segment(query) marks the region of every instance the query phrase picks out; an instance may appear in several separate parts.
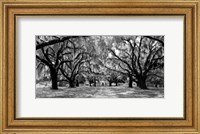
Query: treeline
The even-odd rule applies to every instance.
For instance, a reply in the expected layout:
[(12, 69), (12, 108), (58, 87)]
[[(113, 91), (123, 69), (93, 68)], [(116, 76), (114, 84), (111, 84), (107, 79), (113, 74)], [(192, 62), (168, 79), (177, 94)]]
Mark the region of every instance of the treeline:
[(39, 75), (43, 70), (50, 75), (52, 85), (52, 89), (58, 89), (58, 81), (65, 81), (69, 83), (69, 87), (75, 87), (82, 83), (87, 79), (90, 85), (96, 86), (96, 82), (97, 82), (103, 79), (109, 82), (109, 85), (116, 84), (128, 81), (129, 87), (132, 87), (133, 82), (137, 83), (137, 86), (143, 89), (147, 89), (146, 83), (153, 83), (156, 85), (163, 84), (164, 70), (164, 36), (36, 36), (36, 55), (37, 63), (36, 68)]

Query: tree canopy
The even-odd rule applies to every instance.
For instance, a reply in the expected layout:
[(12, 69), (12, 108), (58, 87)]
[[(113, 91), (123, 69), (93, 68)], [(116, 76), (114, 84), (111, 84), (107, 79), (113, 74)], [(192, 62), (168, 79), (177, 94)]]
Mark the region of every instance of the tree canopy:
[(96, 82), (101, 80), (105, 80), (112, 84), (113, 83), (117, 84), (127, 82), (129, 87), (132, 87), (132, 83), (135, 82), (139, 88), (143, 89), (147, 89), (147, 83), (163, 84), (164, 76), (164, 36), (132, 36), (36, 36), (36, 53), (37, 65), (36, 69), (40, 72), (45, 71), (50, 74), (52, 83), (52, 89), (58, 89), (57, 82), (60, 81), (65, 81), (69, 83), (69, 87), (74, 87), (78, 86), (79, 81), (84, 78), (89, 81), (90, 85), (93, 83), (96, 87)]

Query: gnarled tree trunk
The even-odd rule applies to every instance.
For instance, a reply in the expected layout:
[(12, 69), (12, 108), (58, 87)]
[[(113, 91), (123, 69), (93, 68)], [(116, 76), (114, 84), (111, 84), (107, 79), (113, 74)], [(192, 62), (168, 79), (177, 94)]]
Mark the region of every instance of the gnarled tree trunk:
[(130, 88), (134, 87), (132, 85), (133, 81), (132, 76), (129, 76), (129, 88)]
[(112, 82), (109, 82), (109, 86), (112, 86)]
[(142, 89), (147, 89), (146, 82), (146, 76), (143, 76), (139, 78), (138, 77), (137, 86)]
[(76, 87), (79, 87), (79, 82), (80, 81), (76, 80)]
[(52, 89), (57, 90), (58, 89), (57, 80), (57, 73), (56, 69), (52, 68), (50, 68), (50, 73), (51, 71), (50, 75), (51, 74), (52, 88)]
[(69, 86), (70, 88), (74, 88), (75, 86), (74, 80), (69, 80)]

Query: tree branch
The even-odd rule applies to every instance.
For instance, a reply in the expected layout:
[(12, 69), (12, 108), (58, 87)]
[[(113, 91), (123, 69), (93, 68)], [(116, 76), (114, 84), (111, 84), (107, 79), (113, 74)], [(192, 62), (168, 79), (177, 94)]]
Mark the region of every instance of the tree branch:
[(45, 53), (43, 48), (41, 49), (44, 56), (46, 60), (49, 64), (53, 66), (51, 61), (46, 53)]
[(126, 61), (122, 59), (118, 56), (117, 56), (113, 50), (109, 49), (108, 50), (112, 52), (115, 57), (122, 62), (125, 63), (130, 70), (133, 70), (127, 61)]
[(140, 56), (141, 48), (143, 37), (141, 35), (141, 37), (138, 49), (139, 49), (138, 53), (138, 57), (137, 62), (140, 72), (141, 75), (142, 73), (142, 68), (140, 62)]
[(153, 40), (154, 40), (160, 43), (161, 43), (162, 46), (164, 46), (164, 42), (163, 41), (158, 39), (151, 36), (142, 36)]
[(58, 38), (58, 37), (55, 39), (51, 40), (47, 42), (40, 43), (37, 41), (36, 40), (37, 45), (36, 46), (36, 50), (40, 49), (47, 46), (53, 45), (58, 43), (63, 42), (70, 39), (74, 38), (87, 37), (89, 36), (66, 36), (62, 38)]
[(103, 66), (106, 68), (112, 71), (113, 71), (126, 75), (127, 75), (129, 74), (115, 69), (110, 68), (106, 66)]
[(51, 67), (51, 63), (50, 65), (49, 62), (44, 59), (40, 58), (37, 54), (36, 57), (36, 58), (46, 65), (50, 67)]
[(59, 69), (64, 77), (68, 79), (70, 79), (70, 77), (64, 72), (62, 68), (59, 68)]
[(72, 60), (64, 60), (62, 61), (61, 61), (58, 67), (58, 68), (65, 63), (72, 62)]

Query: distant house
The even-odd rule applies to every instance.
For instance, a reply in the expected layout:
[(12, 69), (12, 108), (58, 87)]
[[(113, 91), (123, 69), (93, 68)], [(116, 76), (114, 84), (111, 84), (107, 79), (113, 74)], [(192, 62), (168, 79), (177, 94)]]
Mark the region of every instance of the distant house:
[(100, 80), (99, 83), (100, 86), (108, 86), (109, 84), (110, 83), (106, 80)]

